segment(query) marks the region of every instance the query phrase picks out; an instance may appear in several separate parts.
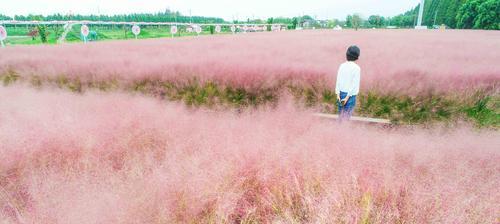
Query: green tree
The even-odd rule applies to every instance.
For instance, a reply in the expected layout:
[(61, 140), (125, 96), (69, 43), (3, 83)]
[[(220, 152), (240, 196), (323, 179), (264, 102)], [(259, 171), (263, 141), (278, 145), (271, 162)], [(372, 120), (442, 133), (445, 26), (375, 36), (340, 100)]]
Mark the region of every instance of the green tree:
[(131, 22), (181, 22), (186, 23), (190, 22), (197, 23), (224, 23), (225, 21), (221, 18), (212, 17), (190, 16), (186, 16), (182, 15), (178, 12), (174, 12), (169, 10), (163, 12), (153, 13), (136, 13), (132, 14), (112, 15), (113, 16), (105, 15), (81, 15), (77, 14), (64, 16), (60, 14), (56, 14), (44, 16), (40, 15), (33, 15), (31, 14), (26, 16), (20, 15), (15, 15), (14, 18), (19, 21), (44, 20), (48, 21), (57, 20), (67, 21), (68, 20), (78, 20), (101, 21)]
[(492, 29), (496, 30), (500, 29), (499, 25), (500, 23), (499, 15), (500, 7), (500, 0), (467, 0), (460, 8), (456, 17), (457, 23), (457, 28), (472, 29)]
[(500, 1), (498, 0), (485, 0), (478, 8), (478, 14), (474, 22), (474, 27), (472, 28), (479, 29), (487, 29), (496, 30), (500, 29)]
[(474, 27), (474, 21), (475, 19), (478, 15), (478, 8), (481, 2), (480, 1), (482, 0), (470, 0), (465, 3), (465, 4), (461, 6), (456, 17), (457, 23), (457, 28), (470, 29)]
[(0, 15), (0, 20), (12, 20), (12, 18), (8, 16), (1, 14)]
[(390, 20), (390, 24), (391, 26), (404, 27), (413, 27), (415, 24), (415, 19), (416, 21), (419, 5), (416, 6), (416, 7), (404, 13), (393, 17), (388, 20)]
[(314, 20), (311, 16), (307, 15), (305, 15), (300, 18), (303, 20)]
[(381, 16), (377, 15), (373, 15), (368, 18), (368, 22), (371, 26), (376, 27), (382, 27), (385, 23), (385, 18)]
[[(267, 19), (267, 24), (273, 24), (274, 22), (274, 18), (272, 17)], [(267, 31), (271, 31), (271, 26), (267, 26), (266, 29)]]
[(351, 27), (352, 29), (352, 15), (347, 15), (346, 19), (346, 23), (344, 24), (348, 27)]
[(445, 16), (444, 23), (445, 24), (453, 28), (456, 28), (457, 22), (456, 17), (459, 9), (464, 2), (464, 0), (448, 0), (449, 4), (448, 4)]
[(355, 14), (351, 15), (348, 15), (346, 18), (346, 24), (344, 24), (348, 27), (356, 29), (356, 30), (362, 25), (363, 21), (363, 20), (359, 14)]
[(361, 25), (363, 21), (360, 15), (359, 14), (355, 14), (352, 17), (352, 19), (351, 23), (353, 27), (354, 28), (356, 29), (354, 30), (358, 30), (358, 29)]
[[(424, 8), (423, 23), (425, 25), (435, 25), (444, 24), (452, 28), (462, 28), (464, 20), (460, 25), (459, 21), (464, 14), (459, 14), (462, 8), (467, 2), (471, 2), (471, 0), (427, 0)], [(411, 10), (392, 18), (391, 19), (391, 25), (394, 25), (404, 27), (410, 27), (414, 25), (414, 22), (417, 17), (419, 4), (417, 7)], [(395, 20), (400, 23), (395, 23), (393, 19), (397, 17), (399, 18)], [(492, 0), (492, 2), (499, 2), (499, 0)], [(486, 2), (482, 0), (478, 2)], [(470, 28), (474, 27), (472, 25)], [(498, 12), (498, 9), (495, 11)]]
[(38, 33), (42, 42), (43, 43), (47, 43), (47, 39), (48, 33), (46, 30), (46, 25), (37, 25)]
[(292, 20), (292, 29), (296, 29), (298, 24), (298, 20), (295, 16)]
[(340, 23), (337, 19), (336, 19), (332, 19), (334, 20), (328, 20), (328, 22), (327, 26), (330, 27), (334, 27), (341, 24)]

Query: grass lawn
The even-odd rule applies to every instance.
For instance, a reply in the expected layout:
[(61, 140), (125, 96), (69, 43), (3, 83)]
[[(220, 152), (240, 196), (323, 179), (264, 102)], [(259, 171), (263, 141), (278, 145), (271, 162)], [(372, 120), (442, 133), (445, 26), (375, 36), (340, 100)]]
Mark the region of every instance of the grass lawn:
[[(89, 25), (90, 30), (97, 32), (97, 41), (110, 40), (134, 39), (135, 37), (131, 30), (128, 26), (124, 28), (119, 26), (113, 27), (109, 27)], [(34, 39), (28, 35), (30, 31), (34, 27), (20, 26), (14, 27), (7, 27), (8, 36), (5, 42), (6, 45), (28, 45), (43, 44), (39, 36)], [(140, 39), (172, 37), (170, 33), (170, 27), (164, 26), (146, 26), (141, 28), (141, 32), (137, 38)], [(47, 38), (47, 44), (56, 44), (58, 39), (64, 30), (62, 26), (51, 26), (47, 28), (48, 35)], [(66, 42), (83, 42), (80, 33), (80, 29), (81, 25), (74, 25), (66, 37)], [(179, 32), (173, 37), (196, 36), (196, 33), (190, 33), (186, 32), (185, 28), (179, 27)], [(211, 35), (209, 28), (205, 27), (203, 31), (200, 35)], [(223, 29), (223, 33), (230, 33), (229, 29)]]

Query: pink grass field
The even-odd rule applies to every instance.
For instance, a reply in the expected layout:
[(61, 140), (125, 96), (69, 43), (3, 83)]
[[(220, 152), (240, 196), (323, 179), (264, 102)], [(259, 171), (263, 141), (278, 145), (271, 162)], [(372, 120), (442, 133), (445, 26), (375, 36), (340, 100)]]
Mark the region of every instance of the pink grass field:
[(247, 87), (270, 85), (283, 82), (298, 82), (304, 84), (314, 84), (318, 83), (332, 85), (339, 64), (345, 60), (345, 51), (352, 43), (360, 46), (362, 53), (359, 63), (362, 68), (362, 90), (390, 91), (402, 94), (419, 94), (423, 92), (433, 91), (453, 93), (476, 90), (485, 86), (496, 89), (500, 78), (500, 32), (496, 31), (418, 30), (363, 30), (361, 31), (294, 31), (275, 33), (258, 33), (235, 35), (224, 35), (169, 39), (162, 39), (131, 41), (112, 41), (84, 44), (73, 44), (53, 46), (34, 46), (12, 47), (0, 50), (0, 73), (14, 72), (22, 76), (38, 76), (42, 78), (64, 76), (85, 81), (100, 81), (113, 80), (123, 82), (142, 80), (180, 81), (196, 77), (202, 81), (214, 81)]
[[(61, 91), (40, 91), (20, 86), (0, 87), (0, 223), (253, 223), (498, 223), (500, 215), (500, 157), (498, 132), (465, 128), (449, 129), (400, 129), (384, 130), (372, 127), (342, 125), (312, 117), (310, 111), (298, 109), (285, 101), (276, 109), (252, 111), (242, 113), (194, 111), (175, 104), (168, 104), (149, 98), (120, 93), (96, 93), (74, 94)], [(63, 46), (47, 50), (56, 51), (73, 48), (82, 50), (82, 46)], [(167, 40), (137, 42), (137, 45), (157, 44)], [(258, 35), (242, 39), (266, 38)], [(20, 51), (30, 51), (36, 48), (27, 48)], [(119, 41), (110, 45), (124, 45)], [(183, 43), (191, 40), (177, 40)]]

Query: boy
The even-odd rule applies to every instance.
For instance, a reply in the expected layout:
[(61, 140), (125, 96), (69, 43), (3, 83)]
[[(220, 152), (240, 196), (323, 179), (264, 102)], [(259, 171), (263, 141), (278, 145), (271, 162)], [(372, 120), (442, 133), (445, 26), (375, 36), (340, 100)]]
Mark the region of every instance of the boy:
[(356, 96), (359, 92), (360, 80), (361, 68), (354, 62), (359, 59), (360, 53), (360, 49), (354, 45), (349, 47), (346, 54), (347, 62), (341, 64), (338, 70), (336, 85), (335, 91), (337, 96), (337, 102), (339, 110), (339, 120), (349, 120), (353, 112), (356, 102)]

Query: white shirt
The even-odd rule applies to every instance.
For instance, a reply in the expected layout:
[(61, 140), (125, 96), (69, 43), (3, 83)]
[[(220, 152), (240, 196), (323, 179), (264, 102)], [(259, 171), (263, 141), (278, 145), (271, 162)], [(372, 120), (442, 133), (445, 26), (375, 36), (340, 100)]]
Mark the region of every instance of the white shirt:
[(361, 68), (355, 63), (351, 61), (348, 61), (342, 64), (341, 64), (338, 70), (337, 77), (336, 86), (335, 91), (338, 96), (341, 91), (346, 93), (350, 96), (358, 95), (359, 91), (360, 84), (360, 80)]

